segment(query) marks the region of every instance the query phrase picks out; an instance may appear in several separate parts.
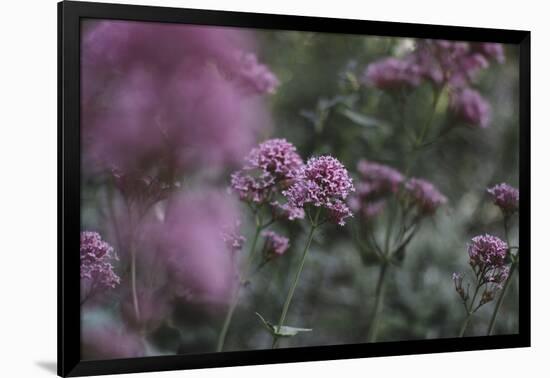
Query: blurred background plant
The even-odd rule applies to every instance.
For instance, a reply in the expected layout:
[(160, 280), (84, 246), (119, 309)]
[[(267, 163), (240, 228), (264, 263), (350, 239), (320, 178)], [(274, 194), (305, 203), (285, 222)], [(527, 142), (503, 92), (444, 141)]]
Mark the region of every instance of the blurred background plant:
[[(121, 281), (86, 300), (82, 307), (83, 359), (215, 351), (221, 329), (240, 279), (238, 274), (258, 228), (250, 209), (235, 191), (228, 193), (232, 174), (243, 167), (245, 157), (256, 144), (270, 138), (286, 138), (302, 158), (329, 154), (337, 158), (353, 175), (355, 185), (364, 180), (358, 162), (376, 162), (396, 169), (405, 178), (420, 177), (431, 182), (446, 199), (445, 205), (425, 219), (400, 255), (399, 267), (386, 278), (383, 322), (378, 323), (376, 341), (456, 337), (465, 316), (451, 279), (452, 272), (464, 270), (466, 244), (476, 235), (488, 233), (505, 239), (500, 211), (491, 203), (485, 189), (503, 181), (518, 187), (519, 138), (518, 111), (518, 52), (514, 46), (494, 47), (458, 43), (452, 53), (471, 58), (461, 64), (472, 69), (455, 78), (446, 70), (421, 72), (413, 64), (426, 66), (426, 56), (449, 47), (437, 42), (398, 38), (286, 31), (248, 30), (141, 23), (91, 21), (84, 24), (82, 50), (82, 132), (83, 162), (81, 203), (82, 231), (96, 231), (113, 249), (112, 270)], [(279, 347), (363, 343), (373, 320), (380, 261), (371, 255), (358, 253), (356, 233), (364, 219), (349, 203), (355, 215), (344, 226), (320, 227), (314, 234), (306, 264), (285, 322), (313, 329), (279, 341)], [(224, 341), (224, 350), (262, 349), (271, 347), (272, 338), (255, 315), (256, 311), (266, 319), (278, 319), (307, 237), (307, 221), (272, 223), (270, 230), (289, 239), (288, 249), (245, 282)], [(492, 334), (517, 332), (517, 273), (510, 283)], [(467, 334), (485, 335), (495, 304), (481, 307)], [(373, 235), (382, 241), (394, 205), (380, 206)], [(396, 88), (378, 74), (382, 62), (407, 83)], [(517, 246), (517, 219), (507, 223), (509, 244)], [(235, 237), (229, 245), (222, 235), (230, 229)], [(403, 182), (395, 191), (405, 191)]]

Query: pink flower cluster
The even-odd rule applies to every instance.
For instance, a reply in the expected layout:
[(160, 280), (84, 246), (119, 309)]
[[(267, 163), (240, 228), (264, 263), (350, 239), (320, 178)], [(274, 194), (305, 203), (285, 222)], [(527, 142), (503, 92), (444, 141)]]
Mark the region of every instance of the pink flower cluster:
[(345, 218), (353, 215), (345, 203), (346, 198), (355, 190), (351, 179), (346, 168), (336, 159), (330, 156), (322, 156), (309, 159), (306, 165), (301, 168), (296, 174), (294, 183), (283, 193), (292, 207), (303, 208), (308, 204), (328, 210), (330, 220), (341, 225), (345, 225)]
[(362, 81), (366, 84), (385, 90), (397, 90), (403, 88), (418, 86), (421, 82), (421, 78), (419, 66), (408, 60), (389, 57), (368, 65), (364, 74)]
[(405, 196), (418, 210), (422, 215), (432, 215), (442, 205), (447, 204), (447, 198), (431, 183), (423, 179), (415, 178), (410, 178), (405, 184)]
[(241, 200), (257, 204), (269, 203), (280, 217), (285, 217), (291, 220), (304, 217), (303, 211), (287, 204), (282, 205), (274, 198), (279, 192), (290, 185), (303, 165), (303, 161), (296, 151), (295, 146), (283, 139), (270, 139), (253, 148), (247, 156), (243, 168), (231, 175), (231, 187), (239, 196)]
[(235, 226), (230, 228), (227, 228), (223, 231), (221, 236), (223, 241), (226, 243), (228, 250), (235, 254), (236, 253), (242, 250), (243, 246), (246, 241), (246, 238), (238, 232), (239, 222)]
[(494, 203), (507, 215), (512, 214), (519, 209), (519, 190), (506, 183), (502, 183), (494, 186), (494, 187), (487, 189), (487, 191), (492, 197)]
[(266, 66), (259, 64), (255, 56), (244, 52), (252, 50), (252, 44), (246, 33), (237, 29), (174, 24), (105, 20), (101, 21), (89, 20), (83, 23), (81, 48), (82, 90), (81, 114), (84, 161), (87, 167), (102, 169), (116, 167), (124, 171), (142, 171), (170, 175), (174, 172), (188, 171), (203, 166), (224, 166), (236, 162), (252, 145), (262, 127), (269, 124), (267, 112), (262, 103), (249, 95), (272, 92), (276, 86), (277, 79)]
[(357, 211), (367, 219), (369, 219), (379, 214), (385, 207), (385, 197), (392, 194), (396, 194), (404, 179), (403, 175), (395, 169), (386, 165), (362, 159), (358, 162), (357, 169), (360, 176), (360, 180), (356, 186), (356, 194), (350, 199), (349, 203), (352, 210)]
[(147, 230), (149, 239), (154, 240), (155, 248), (159, 254), (158, 259), (162, 260), (167, 270), (170, 281), (169, 287), (174, 290), (175, 296), (181, 298), (190, 298), (206, 303), (219, 303), (228, 300), (234, 283), (235, 271), (233, 252), (242, 247), (244, 239), (233, 230), (230, 235), (223, 236), (229, 225), (235, 225), (238, 218), (237, 206), (226, 193), (213, 190), (204, 190), (199, 193), (191, 191), (172, 197), (162, 222), (153, 223)]
[(468, 252), (471, 266), (479, 268), (481, 271), (489, 269), (500, 268), (504, 266), (506, 262), (508, 247), (507, 243), (495, 236), (486, 234), (477, 236), (472, 239), (468, 247)]
[(495, 43), (472, 43), (441, 40), (420, 40), (415, 50), (402, 58), (386, 58), (368, 65), (364, 73), (363, 82), (383, 90), (392, 90), (415, 87), (419, 85), (425, 80), (439, 87), (447, 84), (452, 88), (451, 110), (463, 121), (474, 126), (487, 127), (490, 121), (491, 114), (488, 102), (476, 91), (469, 88), (477, 73), (481, 70), (489, 67), (491, 61), (502, 63), (505, 59), (503, 45)]
[(243, 89), (248, 93), (257, 94), (274, 93), (279, 85), (280, 84), (278, 79), (272, 71), (266, 65), (259, 63), (256, 55), (252, 53), (239, 53), (240, 57), (238, 58), (241, 63), (238, 67), (237, 78)]
[(85, 281), (89, 289), (94, 291), (104, 289), (114, 288), (120, 283), (120, 279), (114, 271), (112, 262), (116, 257), (113, 252), (113, 248), (106, 242), (102, 240), (101, 236), (97, 232), (83, 231), (80, 235), (80, 276), (81, 280)]
[(284, 254), (289, 247), (289, 239), (276, 233), (276, 232), (270, 230), (262, 232), (262, 236), (264, 237), (265, 241), (265, 245), (264, 250), (269, 259), (274, 256), (280, 256)]
[(479, 92), (470, 88), (461, 88), (452, 92), (450, 100), (450, 108), (459, 119), (465, 122), (469, 125), (476, 125), (481, 128), (485, 128), (488, 127), (491, 120), (491, 107), (487, 100), (483, 98)]

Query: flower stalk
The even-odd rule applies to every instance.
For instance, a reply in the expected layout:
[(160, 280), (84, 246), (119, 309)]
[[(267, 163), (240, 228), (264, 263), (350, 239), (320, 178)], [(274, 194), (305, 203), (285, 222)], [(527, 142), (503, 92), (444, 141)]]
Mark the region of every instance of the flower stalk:
[[(305, 247), (303, 251), (299, 266), (287, 295), (283, 308), (276, 330), (276, 332), (279, 332), (284, 323), (296, 288), (302, 271), (304, 266), (305, 262), (313, 237), (314, 233), (316, 229), (319, 225), (320, 209), (321, 211), (320, 207), (317, 211), (310, 228)], [(276, 348), (278, 344), (279, 338), (276, 334), (273, 334), (273, 338), (272, 349)]]

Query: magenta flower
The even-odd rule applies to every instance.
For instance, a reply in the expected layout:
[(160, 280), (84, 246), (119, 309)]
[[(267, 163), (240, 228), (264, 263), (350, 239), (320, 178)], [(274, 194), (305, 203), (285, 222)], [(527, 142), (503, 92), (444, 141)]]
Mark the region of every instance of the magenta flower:
[(127, 329), (122, 325), (113, 323), (93, 326), (89, 325), (84, 325), (82, 331), (82, 354), (84, 359), (103, 359), (126, 358), (143, 357), (146, 353), (144, 344), (140, 335)]
[[(289, 185), (296, 173), (303, 165), (301, 157), (297, 154), (295, 146), (283, 139), (271, 139), (262, 143), (257, 147), (251, 150), (245, 159), (245, 164), (242, 169), (232, 174), (231, 179), (231, 187), (239, 196), (241, 200), (258, 204), (262, 204), (266, 202), (279, 203), (271, 199), (280, 191)], [(288, 207), (282, 207), (277, 205), (283, 212), (287, 212), (289, 219), (300, 218), (299, 213), (295, 210)]]
[(284, 180), (292, 178), (295, 172), (302, 167), (303, 161), (296, 151), (296, 147), (284, 139), (271, 139), (262, 143), (257, 147), (251, 150), (245, 159), (245, 164), (244, 169), (249, 170), (258, 169), (264, 173), (268, 173), (280, 180)]
[(473, 43), (473, 49), (479, 52), (484, 55), (487, 59), (494, 60), (499, 63), (504, 63), (505, 59), (505, 54), (503, 45), (499, 43)]
[(402, 174), (394, 168), (381, 164), (361, 159), (358, 163), (357, 169), (361, 177), (361, 183), (365, 184), (360, 191), (358, 184), (358, 191), (362, 196), (379, 195), (390, 193), (396, 193), (404, 179)]
[(247, 93), (257, 94), (274, 93), (279, 85), (279, 81), (273, 72), (265, 65), (259, 63), (256, 55), (252, 53), (241, 53), (239, 58), (238, 58), (241, 63), (238, 68), (239, 68), (237, 75), (238, 81)]
[(114, 271), (112, 261), (118, 258), (113, 254), (113, 249), (109, 244), (102, 240), (101, 236), (97, 232), (83, 231), (80, 235), (80, 277), (82, 282), (85, 299), (93, 295), (102, 290), (115, 288), (120, 283), (120, 279)]
[(492, 197), (495, 204), (506, 214), (511, 214), (515, 212), (519, 209), (519, 191), (515, 188), (510, 185), (505, 183), (501, 183), (491, 188), (487, 189), (487, 191)]
[(278, 201), (274, 201), (270, 203), (274, 219), (287, 219), (289, 220), (302, 219), (306, 216), (303, 208), (293, 207), (288, 203), (282, 204)]
[(425, 180), (417, 178), (410, 178), (405, 185), (405, 197), (414, 204), (422, 215), (432, 215), (439, 207), (447, 202), (447, 198), (442, 194), (439, 191), (433, 184)]
[(176, 296), (196, 300), (202, 303), (218, 303), (227, 301), (230, 297), (235, 281), (236, 274), (233, 254), (229, 252), (242, 245), (243, 240), (238, 237), (229, 244), (222, 236), (228, 225), (234, 224), (238, 218), (237, 206), (226, 194), (212, 190), (204, 190), (200, 192), (187, 192), (171, 198), (170, 206), (167, 207), (164, 222), (154, 225), (150, 229), (151, 238), (156, 240), (157, 249), (166, 266), (170, 280), (169, 286), (174, 290)]
[(249, 64), (241, 60), (239, 51), (249, 51), (252, 45), (243, 32), (236, 29), (188, 25), (109, 20), (109, 21), (84, 21), (81, 44), (82, 90), (81, 114), (84, 160), (87, 167), (103, 169), (115, 167), (125, 172), (146, 170), (171, 177), (176, 172), (195, 170), (203, 166), (225, 166), (236, 162), (253, 145), (259, 131), (269, 124), (267, 112), (261, 102), (251, 98), (242, 90), (243, 82), (249, 87), (251, 79), (261, 89), (271, 90), (273, 84), (265, 84), (268, 69), (264, 66), (262, 71), (251, 76)]
[(474, 50), (469, 43), (440, 40), (423, 40), (419, 42), (417, 50), (412, 54), (424, 78), (438, 85), (448, 83), (454, 87), (462, 87), (467, 85), (475, 76), (480, 70), (488, 67), (489, 63), (484, 55)]
[(392, 90), (410, 87), (416, 87), (421, 83), (420, 68), (410, 59), (400, 59), (389, 57), (391, 58), (385, 58), (376, 62), (369, 64), (366, 69), (363, 78), (363, 83), (385, 90)]
[(226, 244), (228, 250), (234, 254), (241, 251), (247, 238), (240, 234), (239, 230), (240, 222), (236, 222), (236, 224), (232, 227), (228, 227), (223, 231), (221, 235), (222, 239)]
[(280, 256), (284, 254), (289, 247), (289, 239), (274, 232), (269, 230), (261, 232), (265, 240), (265, 252), (268, 257), (273, 256)]
[(508, 247), (507, 243), (495, 236), (486, 234), (474, 237), (471, 241), (468, 247), (468, 252), (470, 259), (470, 266), (477, 267), (481, 270), (497, 268), (505, 266)]
[(471, 125), (483, 128), (488, 127), (491, 120), (491, 105), (483, 98), (479, 92), (469, 88), (465, 88), (452, 93), (450, 106), (452, 110), (458, 118)]
[(345, 224), (344, 219), (352, 215), (350, 210), (344, 202), (351, 192), (355, 190), (352, 181), (345, 167), (336, 159), (330, 156), (320, 156), (322, 157), (312, 158), (296, 173), (294, 184), (283, 193), (292, 207), (302, 208), (308, 204), (318, 207), (324, 208), (329, 211), (331, 220), (341, 225)]

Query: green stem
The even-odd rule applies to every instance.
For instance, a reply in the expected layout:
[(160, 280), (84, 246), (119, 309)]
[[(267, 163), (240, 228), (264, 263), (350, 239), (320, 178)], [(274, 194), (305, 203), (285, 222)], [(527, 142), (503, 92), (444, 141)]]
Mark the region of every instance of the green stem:
[(471, 317), (473, 313), (472, 311), (475, 301), (475, 300), (482, 285), (478, 284), (475, 291), (467, 313), (467, 317), (465, 319), (459, 334), (459, 337), (464, 337), (465, 333), (466, 330), (469, 324)]
[(379, 321), (382, 310), (384, 298), (385, 288), (386, 275), (389, 263), (385, 260), (380, 267), (380, 271), (376, 288), (375, 300), (375, 304), (373, 312), (373, 317), (371, 323), (369, 327), (367, 339), (368, 342), (376, 342)]
[[(503, 300), (505, 296), (517, 266), (517, 260), (513, 259), (508, 276), (503, 287), (501, 291), (493, 312), (488, 328), (487, 335), (491, 335), (494, 329), (495, 324), (498, 313), (502, 305)], [(508, 216), (504, 216), (504, 227), (505, 237), (508, 247), (510, 244), (509, 238), (508, 221)]]
[[(301, 260), (293, 281), (286, 298), (276, 331), (278, 332), (283, 325), (294, 294), (296, 288), (302, 271), (305, 263), (306, 257), (312, 241), (314, 232), (317, 227), (320, 214), (320, 209), (318, 209), (314, 220), (312, 224), (308, 235), (306, 244), (302, 254)], [(276, 348), (278, 343), (279, 339), (276, 335), (273, 335), (272, 349)]]
[[(218, 339), (216, 351), (221, 352), (224, 346), (227, 333), (232, 320), (233, 315), (238, 303), (240, 290), (242, 286), (242, 282), (240, 282), (236, 288), (222, 327)], [(256, 230), (254, 234), (253, 240), (249, 254), (248, 261), (243, 273), (243, 279), (246, 283), (248, 272), (252, 263), (254, 256), (259, 235), (262, 229), (262, 226), (257, 220), (256, 225)]]
[(428, 121), (425, 123), (423, 128), (419, 136), (416, 141), (415, 149), (422, 145), (433, 123), (438, 104), (445, 87), (444, 86), (437, 89), (434, 93), (434, 97), (432, 106), (432, 110), (429, 117)]
[(132, 291), (133, 305), (136, 319), (139, 323), (140, 317), (139, 302), (138, 300), (136, 280), (136, 254), (135, 249), (133, 245), (133, 241), (130, 241), (131, 245), (130, 249), (131, 257), (131, 283)]
[(464, 321), (460, 331), (459, 337), (464, 337), (465, 332), (470, 321), (471, 317), (471, 313), (468, 313), (468, 314)]
[(494, 329), (495, 324), (497, 316), (502, 304), (504, 298), (511, 281), (517, 265), (517, 263), (512, 263), (509, 273), (499, 297), (495, 306), (490, 322), (487, 333), (487, 335), (491, 335)]

